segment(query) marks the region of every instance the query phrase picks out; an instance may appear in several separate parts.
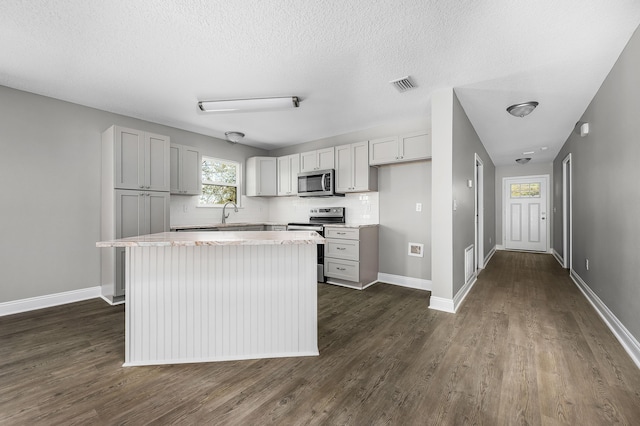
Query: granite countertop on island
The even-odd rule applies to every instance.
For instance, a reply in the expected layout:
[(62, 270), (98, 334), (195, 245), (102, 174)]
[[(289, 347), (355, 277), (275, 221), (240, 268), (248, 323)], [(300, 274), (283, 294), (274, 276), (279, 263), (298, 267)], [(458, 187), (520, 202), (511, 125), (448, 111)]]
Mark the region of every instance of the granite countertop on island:
[(205, 232), (166, 232), (126, 238), (110, 241), (97, 242), (95, 247), (140, 247), (163, 246), (206, 246), (229, 245), (280, 245), (303, 244), (324, 244), (326, 240), (314, 231), (261, 231)]

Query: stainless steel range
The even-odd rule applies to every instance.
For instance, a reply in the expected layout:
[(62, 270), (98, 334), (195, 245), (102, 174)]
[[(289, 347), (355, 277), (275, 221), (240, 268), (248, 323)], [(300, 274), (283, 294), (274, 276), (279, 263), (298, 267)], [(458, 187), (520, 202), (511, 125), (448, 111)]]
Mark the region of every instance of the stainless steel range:
[[(291, 231), (302, 230), (309, 231), (315, 231), (324, 237), (324, 225), (333, 224), (345, 224), (345, 207), (321, 207), (319, 208), (312, 208), (309, 212), (309, 221), (302, 223), (289, 223), (286, 230)], [(324, 244), (318, 244), (317, 269), (317, 282), (325, 282), (324, 269)]]

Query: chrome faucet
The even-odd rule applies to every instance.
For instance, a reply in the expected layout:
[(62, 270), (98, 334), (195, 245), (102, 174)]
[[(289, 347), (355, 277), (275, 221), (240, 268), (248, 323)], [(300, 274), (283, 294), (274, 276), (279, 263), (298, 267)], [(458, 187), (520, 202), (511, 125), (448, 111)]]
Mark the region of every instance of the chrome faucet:
[(222, 224), (226, 224), (226, 220), (229, 216), (229, 214), (226, 214), (225, 216), (225, 211), (228, 204), (233, 204), (234, 206), (234, 210), (237, 214), (238, 210), (238, 208), (236, 204), (234, 202), (230, 201), (229, 201), (223, 206), (222, 217)]

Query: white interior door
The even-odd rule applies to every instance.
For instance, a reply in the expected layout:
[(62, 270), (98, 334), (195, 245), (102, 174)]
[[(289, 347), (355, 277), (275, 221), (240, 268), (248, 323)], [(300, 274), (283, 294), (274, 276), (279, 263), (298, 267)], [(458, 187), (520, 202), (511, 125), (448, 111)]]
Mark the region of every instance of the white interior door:
[(547, 198), (548, 176), (530, 176), (524, 177), (504, 178), (504, 199), (505, 248), (509, 249), (546, 252), (548, 237), (547, 210)]

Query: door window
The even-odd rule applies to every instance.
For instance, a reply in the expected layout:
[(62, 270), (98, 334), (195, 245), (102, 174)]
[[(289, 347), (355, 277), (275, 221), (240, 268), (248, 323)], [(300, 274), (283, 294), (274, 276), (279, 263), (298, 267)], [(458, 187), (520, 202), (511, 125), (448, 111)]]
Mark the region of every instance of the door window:
[(540, 185), (539, 181), (534, 183), (512, 183), (510, 186), (510, 190), (511, 198), (540, 198)]

